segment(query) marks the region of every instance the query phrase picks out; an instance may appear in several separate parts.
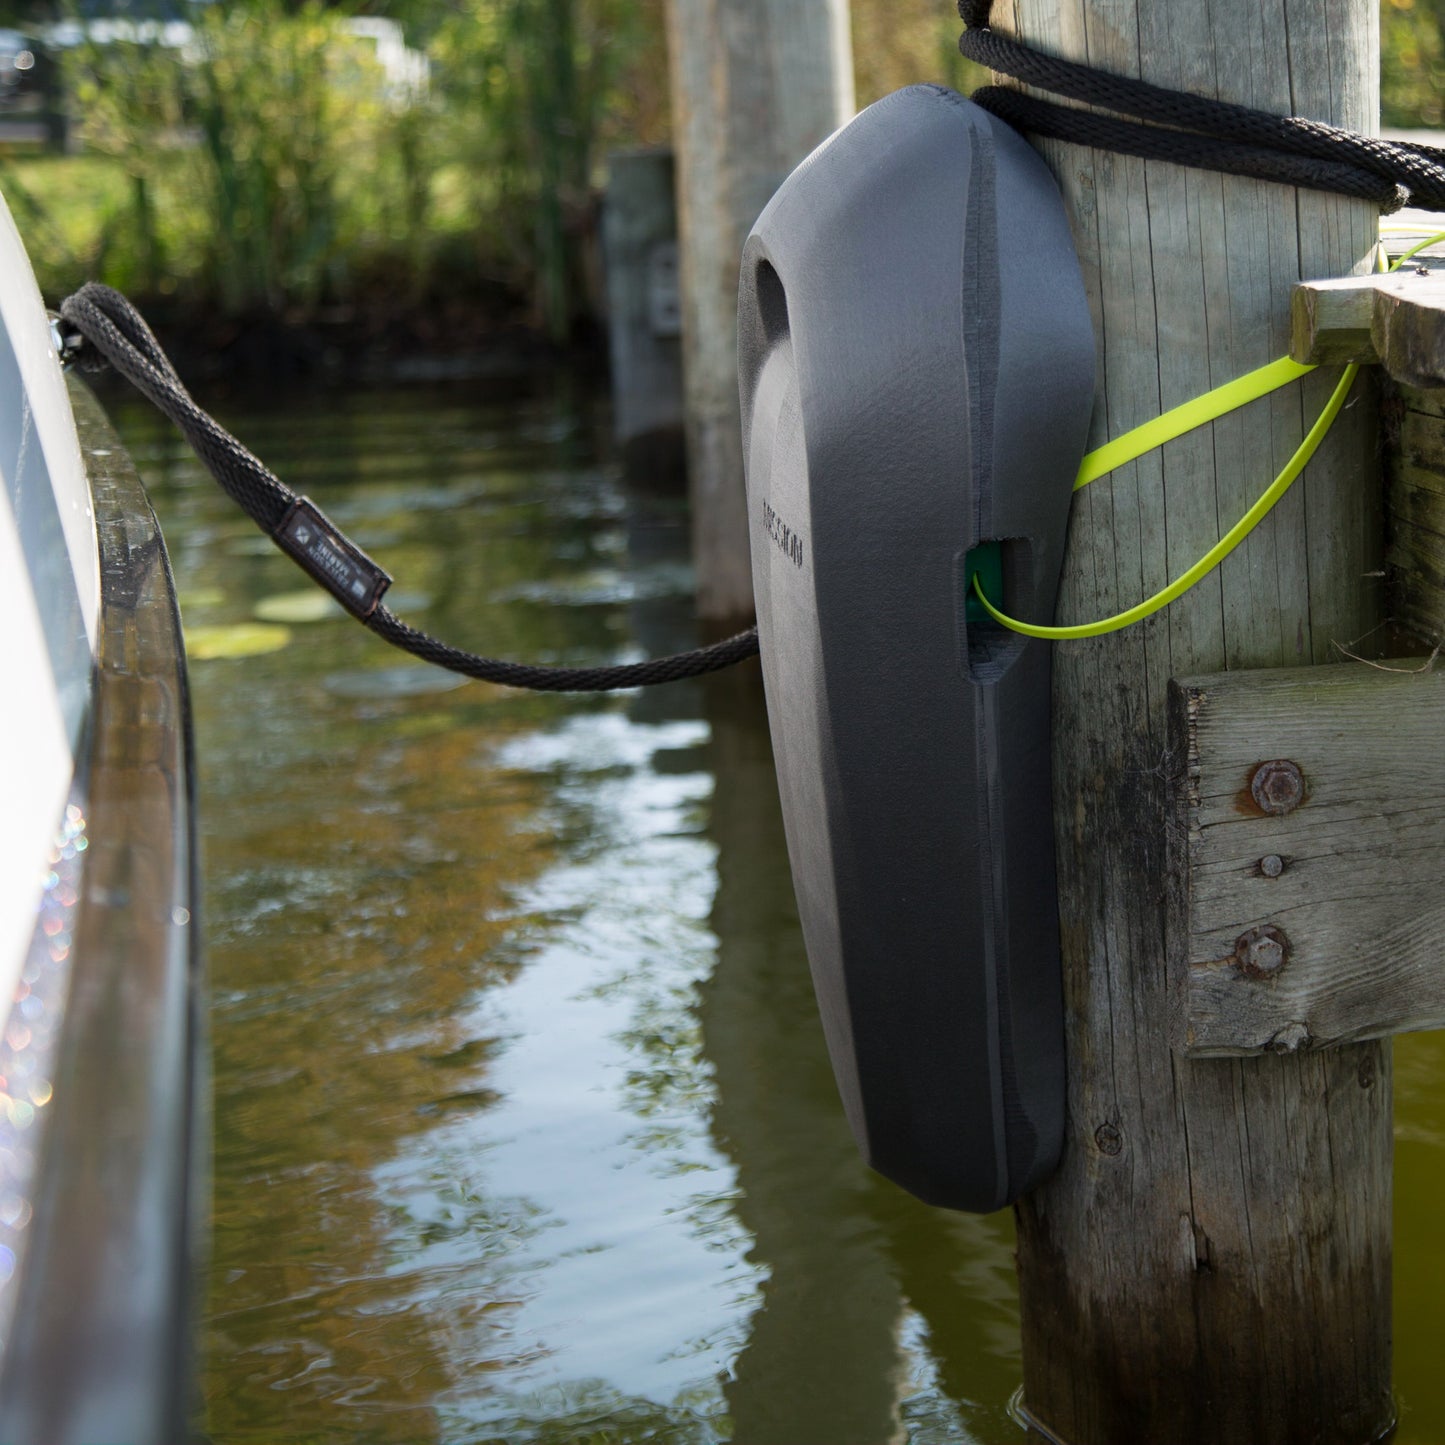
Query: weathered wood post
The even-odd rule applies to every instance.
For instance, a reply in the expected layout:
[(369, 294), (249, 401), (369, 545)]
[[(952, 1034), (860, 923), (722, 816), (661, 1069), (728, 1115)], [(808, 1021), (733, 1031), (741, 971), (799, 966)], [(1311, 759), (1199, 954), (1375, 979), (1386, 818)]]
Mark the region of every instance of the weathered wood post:
[[(1100, 640), (1056, 646), (1054, 780), (1069, 1057), (1069, 1128), (1061, 1173), (1018, 1208), (1025, 1409), (1067, 1445), (1265, 1441), (1355, 1445), (1378, 1438), (1390, 1423), (1391, 1077), (1388, 1042), (1226, 1059), (1190, 1057), (1170, 1046), (1180, 981), (1168, 964), (1172, 875), (1189, 838), (1167, 838), (1166, 815), (1181, 757), (1170, 751), (1169, 679), (1197, 673), (1323, 663), (1379, 621), (1381, 545), (1373, 395), (1366, 377), (1310, 469), (1265, 525), (1212, 576), (1159, 617)], [(1299, 279), (1368, 269), (1378, 218), (1368, 204), (1053, 143), (1043, 147), (1066, 196), (1093, 308), (1101, 362), (1095, 436), (1099, 441), (1287, 351), (1291, 286)], [(1378, 32), (1376, 0), (1197, 0), (999, 0), (993, 22), (1054, 53), (1190, 91), (1371, 131), (1377, 123)], [(1153, 453), (1083, 492), (1075, 503), (1058, 614), (1065, 621), (1099, 618), (1139, 601), (1200, 556), (1261, 491), (1294, 448), (1336, 377), (1321, 374)], [(1286, 1030), (1275, 1049), (1303, 1042)]]
[(853, 82), (848, 0), (668, 0), (669, 46), (682, 260), (684, 386), (698, 612), (705, 620), (734, 620), (750, 615), (753, 606), (747, 541), (736, 352), (737, 286), (742, 247), (753, 221), (794, 166), (853, 113)]
[(628, 475), (636, 480), (666, 482), (684, 472), (678, 257), (673, 152), (667, 148), (648, 148), (610, 153), (602, 229), (607, 292), (614, 431)]

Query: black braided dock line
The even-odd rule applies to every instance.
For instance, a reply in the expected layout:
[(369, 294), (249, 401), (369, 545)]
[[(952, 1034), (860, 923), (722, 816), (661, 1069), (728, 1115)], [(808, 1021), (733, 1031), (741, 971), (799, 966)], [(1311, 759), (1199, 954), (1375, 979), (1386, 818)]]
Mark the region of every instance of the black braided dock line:
[[(244, 446), (193, 401), (141, 314), (121, 293), (98, 283), (89, 283), (61, 304), (61, 317), (179, 428), (219, 486), (275, 541), (301, 499)], [(351, 612), (382, 639), (424, 661), (478, 680), (537, 691), (605, 691), (654, 685), (699, 676), (734, 665), (760, 652), (756, 626), (707, 647), (638, 663), (586, 668), (547, 667), (486, 657), (454, 647), (408, 625), (378, 601), (367, 612), (358, 611), (346, 595), (327, 586)], [(308, 573), (325, 585), (327, 580), (308, 568)], [(345, 541), (334, 524), (322, 519)]]
[(724, 669), (760, 653), (756, 626), (707, 647), (637, 663), (585, 668), (547, 667), (486, 658), (460, 650), (409, 626), (382, 605), (366, 623), (382, 639), (424, 661), (473, 678), (534, 691), (605, 691), (655, 685), (689, 678)]

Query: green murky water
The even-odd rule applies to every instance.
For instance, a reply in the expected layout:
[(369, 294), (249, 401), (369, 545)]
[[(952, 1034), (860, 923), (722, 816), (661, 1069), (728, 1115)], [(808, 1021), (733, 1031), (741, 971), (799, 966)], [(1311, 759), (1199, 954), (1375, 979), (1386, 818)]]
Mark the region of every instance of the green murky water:
[[(415, 667), (305, 592), (306, 583), (211, 487), (177, 441), (138, 405), (112, 408), (151, 487), (172, 550), (191, 646), (201, 774), (215, 1078), (214, 1257), (204, 1337), (207, 1426), (215, 1442), (504, 1442), (508, 1445), (866, 1445), (1022, 1442), (1006, 1408), (1019, 1377), (1011, 1219), (955, 1216), (918, 1205), (858, 1163), (831, 1081), (797, 930), (756, 669), (646, 693), (594, 700), (518, 695)], [(684, 516), (677, 498), (628, 493), (608, 457), (605, 410), (588, 390), (556, 378), (221, 408), (221, 415), (290, 482), (313, 496), (397, 576), (395, 610), (453, 641), (502, 655), (567, 662), (624, 660), (693, 644)], [(1444, 1299), (1445, 1035), (1397, 1044), (1397, 1375), (1404, 1443), (1445, 1439)]]

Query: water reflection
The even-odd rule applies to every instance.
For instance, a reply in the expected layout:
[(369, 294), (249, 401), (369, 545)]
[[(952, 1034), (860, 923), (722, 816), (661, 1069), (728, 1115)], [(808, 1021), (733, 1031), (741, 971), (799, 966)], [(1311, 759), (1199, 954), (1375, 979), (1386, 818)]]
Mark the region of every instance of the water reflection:
[(757, 673), (738, 673), (710, 682), (707, 700), (716, 786), (709, 830), (718, 844), (717, 889), (711, 918), (719, 942), (715, 971), (700, 993), (704, 1049), (717, 1070), (712, 1132), (738, 1168), (737, 1215), (754, 1241), (752, 1257), (770, 1272), (726, 1388), (735, 1440), (752, 1445), (825, 1445), (839, 1441), (1003, 1441), (1018, 1436), (1002, 1407), (1017, 1380), (1017, 1314), (1009, 1218), (971, 1219), (924, 1207), (863, 1168), (834, 1089), (797, 922)]
[(709, 692), (713, 766), (718, 780), (710, 826), (718, 846), (717, 889), (711, 917), (718, 937), (717, 966), (702, 991), (699, 1011), (707, 1054), (715, 1065), (717, 1090), (711, 1119), (714, 1136), (738, 1166), (737, 1218), (754, 1240), (753, 1258), (768, 1267), (768, 1279), (725, 1388), (736, 1439), (754, 1445), (820, 1445), (849, 1438), (884, 1443), (902, 1439), (898, 1406), (905, 1382), (899, 1332), (903, 1303), (888, 1260), (884, 1233), (869, 1211), (870, 1188), (840, 1110), (813, 1009), (807, 965), (796, 923), (766, 732), (756, 725), (762, 696), (754, 673), (721, 678)]
[[(756, 669), (614, 698), (535, 697), (453, 679), (406, 662), (299, 589), (297, 572), (237, 520), (159, 424), (137, 408), (119, 414), (162, 513), (190, 627), (285, 629), (279, 649), (243, 657), (224, 650), (195, 664), (217, 1091), (214, 1256), (207, 1338), (207, 1426), (217, 1444), (294, 1441), (803, 1445), (1007, 1445), (1022, 1438), (1004, 1408), (1019, 1376), (1011, 1220), (947, 1215), (916, 1203), (860, 1165), (832, 1084), (796, 922)], [(235, 414), (243, 438), (331, 512), (398, 577), (405, 605), (428, 629), (501, 655), (583, 662), (622, 660), (692, 645), (685, 521), (677, 497), (625, 492), (605, 457), (606, 418), (591, 394), (554, 377), (481, 400), (460, 391), (352, 396)], [(1445, 1277), (1433, 1191), (1445, 1149), (1445, 1044), (1437, 1034), (1399, 1047), (1398, 1304), (1402, 1441), (1438, 1438), (1445, 1401), (1433, 1362), (1434, 1312)]]

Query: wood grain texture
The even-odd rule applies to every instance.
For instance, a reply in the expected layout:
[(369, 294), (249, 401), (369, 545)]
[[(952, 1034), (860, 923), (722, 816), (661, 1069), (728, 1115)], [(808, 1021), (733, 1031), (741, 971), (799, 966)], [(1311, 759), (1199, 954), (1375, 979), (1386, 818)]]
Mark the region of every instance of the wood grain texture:
[(1386, 457), (1388, 551), (1387, 555), (1391, 617), (1402, 630), (1433, 648), (1445, 642), (1445, 392), (1391, 384), (1386, 393), (1388, 419)]
[(1350, 277), (1303, 282), (1293, 290), (1292, 301), (1290, 355), (1295, 361), (1311, 365), (1374, 364), (1380, 361), (1371, 330), (1374, 313), (1376, 277)]
[[(1385, 672), (1353, 662), (1342, 666), (1225, 673), (1176, 681), (1171, 701), (1172, 745), (1184, 758), (1176, 797), (1181, 930), (1169, 953), (1183, 1007), (1177, 1020), (1176, 1044), (1194, 1057), (1287, 1052), (1445, 1025), (1445, 894), (1445, 756), (1437, 746), (1445, 713), (1445, 672)], [(1287, 812), (1272, 814), (1261, 807), (1251, 785), (1258, 768), (1281, 759), (1297, 765), (1304, 801)], [(1281, 967), (1259, 969), (1247, 942), (1272, 929), (1285, 947)]]
[[(1174, 770), (1167, 725), (1168, 679), (1209, 671), (1322, 663), (1381, 615), (1381, 528), (1372, 391), (1359, 391), (1309, 470), (1264, 525), (1222, 567), (1162, 615), (1109, 637), (1055, 648), (1055, 797), (1069, 1076), (1067, 1146), (1058, 1176), (1018, 1206), (1025, 1401), (1035, 1417), (1071, 1445), (1216, 1441), (1363, 1445), (1392, 1418), (1389, 1393), (1391, 1108), (1389, 1046), (1369, 1042), (1316, 1053), (1231, 1060), (1181, 1060), (1169, 1047), (1167, 802)], [(1366, 272), (1378, 222), (1370, 207), (1349, 200), (1052, 143), (1042, 148), (1065, 193), (1094, 314), (1101, 369), (1094, 444), (1287, 351), (1291, 289), (1303, 278)], [(1368, 130), (1377, 124), (1378, 20), (1373, 0), (1016, 0), (995, 6), (995, 21), (1050, 51), (1171, 86)], [(1103, 616), (1139, 601), (1196, 559), (1262, 490), (1317, 413), (1335, 378), (1325, 370), (1095, 482), (1076, 499), (1057, 615), (1064, 623)]]
[(791, 169), (853, 114), (852, 62), (847, 0), (668, 0), (669, 55), (682, 262), (684, 396), (698, 611), (703, 618), (728, 622), (749, 616), (753, 608), (746, 522), (736, 344), (737, 291), (742, 248), (753, 222)]

